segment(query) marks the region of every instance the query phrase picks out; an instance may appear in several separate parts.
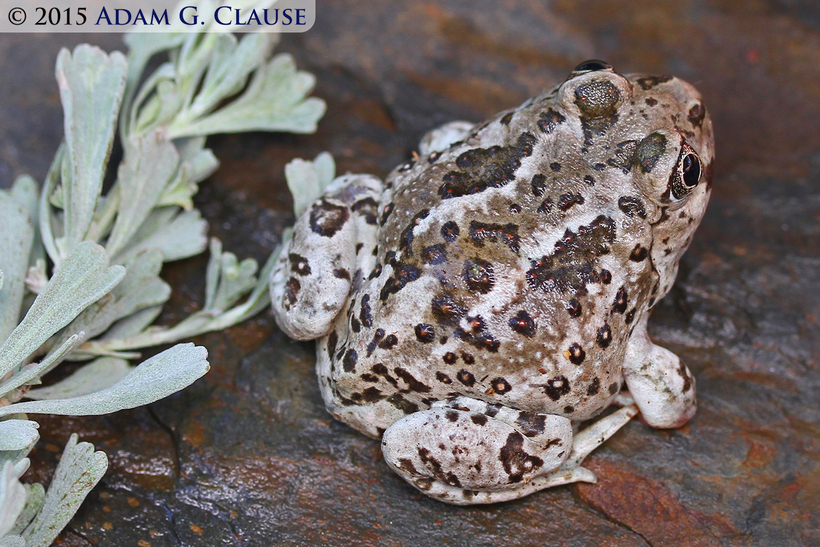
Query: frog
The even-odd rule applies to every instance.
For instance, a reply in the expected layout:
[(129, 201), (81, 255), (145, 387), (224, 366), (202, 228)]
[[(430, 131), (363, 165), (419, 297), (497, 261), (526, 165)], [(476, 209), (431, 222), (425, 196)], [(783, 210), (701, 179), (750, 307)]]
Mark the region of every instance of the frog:
[(577, 65), (562, 83), (482, 123), (451, 122), (424, 135), (415, 155), (381, 179), (364, 173), (338, 176), (295, 222), (292, 237), (278, 259), (269, 283), (273, 312), (279, 327), (294, 340), (316, 340), (316, 368), (324, 405), (336, 419), (380, 442), (386, 464), (416, 489), (433, 498), (456, 505), (492, 503), (519, 498), (547, 487), (597, 480), (582, 460), (636, 416), (652, 428), (680, 428), (696, 413), (696, 379), (676, 354), (652, 342), (647, 331), (647, 317), (672, 286), (681, 260), (705, 212), (711, 190), (714, 143), (711, 121), (698, 91), (688, 83), (670, 75), (620, 74), (604, 61), (592, 60)]

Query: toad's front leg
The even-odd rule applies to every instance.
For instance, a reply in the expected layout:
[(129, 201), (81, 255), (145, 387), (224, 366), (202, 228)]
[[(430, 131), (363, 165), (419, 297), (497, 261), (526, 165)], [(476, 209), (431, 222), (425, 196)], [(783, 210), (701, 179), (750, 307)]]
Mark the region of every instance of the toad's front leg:
[(646, 322), (649, 314), (644, 314), (629, 340), (624, 366), (624, 374), (627, 386), (638, 407), (645, 422), (652, 427), (661, 428), (676, 428), (685, 424), (696, 413), (695, 379), (683, 362), (672, 352), (651, 342), (646, 329)]
[(292, 338), (302, 340), (314, 339), (326, 334), (350, 293), (361, 280), (363, 274), (371, 271), (376, 259), (372, 252), (378, 230), (377, 219), (378, 205), (384, 185), (378, 178), (368, 175), (345, 175), (336, 178), (327, 188), (324, 194), (303, 212), (294, 225), (292, 240), (285, 246), (271, 276), (270, 287), (272, 310), (280, 328)]

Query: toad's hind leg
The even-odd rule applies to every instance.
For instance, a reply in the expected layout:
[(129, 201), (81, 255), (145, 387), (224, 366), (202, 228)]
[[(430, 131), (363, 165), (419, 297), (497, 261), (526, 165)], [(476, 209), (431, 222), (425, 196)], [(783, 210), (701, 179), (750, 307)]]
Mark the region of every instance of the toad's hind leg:
[(378, 232), (377, 216), (383, 185), (378, 178), (368, 175), (346, 175), (337, 178), (330, 184), (323, 195), (306, 209), (296, 221), (291, 240), (282, 251), (271, 276), (270, 287), (272, 309), (278, 324), (290, 337), (303, 340), (314, 339), (326, 334), (336, 316), (343, 306), (350, 292), (373, 267), (376, 259), (372, 251)]
[(637, 414), (635, 406), (629, 405), (605, 417), (573, 437), (571, 421), (561, 416), (523, 412), (463, 397), (435, 404), (428, 410), (414, 413), (393, 424), (383, 435), (382, 450), (386, 461), (397, 473), (427, 495), (448, 503), (461, 505), (494, 503), (518, 498), (545, 488), (581, 481), (595, 483), (595, 475), (579, 465), (584, 458)]

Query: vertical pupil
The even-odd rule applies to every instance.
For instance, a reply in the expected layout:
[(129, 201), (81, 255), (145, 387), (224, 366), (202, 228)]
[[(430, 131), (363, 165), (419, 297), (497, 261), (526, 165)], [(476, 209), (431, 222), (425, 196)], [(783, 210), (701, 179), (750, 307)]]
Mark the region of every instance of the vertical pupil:
[(683, 181), (686, 186), (690, 188), (698, 184), (700, 176), (700, 166), (698, 158), (692, 154), (687, 154), (682, 160)]

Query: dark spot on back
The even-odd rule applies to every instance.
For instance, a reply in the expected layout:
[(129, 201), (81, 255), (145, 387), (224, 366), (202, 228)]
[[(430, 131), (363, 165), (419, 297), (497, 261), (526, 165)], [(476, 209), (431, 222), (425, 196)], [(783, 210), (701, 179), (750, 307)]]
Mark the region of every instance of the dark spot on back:
[(585, 359), (586, 354), (582, 347), (577, 343), (573, 343), (567, 350), (569, 354), (569, 359), (573, 364), (578, 365), (582, 364)]
[(475, 378), (473, 374), (465, 369), (461, 369), (457, 374), (457, 380), (467, 387), (472, 387), (475, 383)]
[(509, 324), (512, 330), (526, 337), (531, 337), (535, 334), (537, 326), (531, 316), (524, 310), (520, 310), (517, 314), (509, 319)]
[(515, 145), (504, 147), (498, 145), (487, 148), (477, 148), (465, 151), (457, 157), (455, 163), (458, 169), (448, 172), (443, 178), (443, 182), (437, 193), (444, 199), (454, 198), (466, 195), (482, 192), (489, 188), (503, 187), (513, 179), (515, 171), (520, 167), (522, 158), (531, 156), (536, 139), (534, 135), (525, 132), (520, 135)]
[(393, 276), (387, 279), (380, 293), (380, 299), (384, 301), (392, 294), (396, 293), (403, 289), (407, 284), (416, 280), (420, 277), (421, 271), (413, 265), (407, 264), (397, 264), (394, 267)]
[(625, 287), (621, 287), (617, 292), (613, 306), (614, 311), (623, 314), (626, 310), (628, 300), (628, 296)]
[(532, 437), (542, 434), (545, 430), (545, 415), (524, 411), (520, 411), (515, 423), (519, 426), (525, 436)]
[(600, 282), (600, 274), (594, 270), (598, 257), (610, 252), (609, 245), (615, 238), (615, 223), (611, 218), (601, 215), (588, 225), (579, 227), (577, 234), (568, 229), (562, 238), (556, 243), (554, 252), (550, 255), (545, 255), (538, 259), (530, 259), (531, 267), (526, 274), (529, 285), (534, 288), (540, 288), (546, 292), (556, 289), (564, 293), (572, 291), (579, 295), (586, 294), (586, 283)]
[(456, 324), (460, 317), (466, 314), (467, 308), (456, 302), (452, 296), (447, 294), (434, 297), (431, 302), (432, 313), (442, 325), (449, 325)]
[(637, 82), (643, 90), (648, 90), (660, 84), (671, 80), (673, 76), (667, 75), (663, 75), (659, 76), (654, 76), (639, 78)]
[(532, 177), (531, 185), (533, 193), (537, 198), (543, 195), (546, 189), (546, 176), (542, 174), (537, 174)]
[(395, 334), (390, 334), (382, 341), (378, 343), (379, 348), (389, 350), (393, 348), (394, 346), (398, 344), (398, 339)]
[(561, 114), (550, 107), (547, 111), (540, 114), (540, 118), (537, 123), (541, 131), (548, 134), (554, 131), (555, 128), (560, 124), (565, 122), (565, 117)]
[(417, 324), (415, 327), (415, 333), (418, 340), (423, 343), (429, 343), (435, 340), (435, 334), (434, 329), (431, 325), (425, 324)]
[(312, 231), (324, 237), (331, 237), (342, 228), (349, 218), (350, 210), (346, 207), (330, 203), (323, 197), (320, 202), (314, 204), (311, 210), (309, 221)]
[(385, 206), (382, 215), (380, 219), (380, 224), (383, 225), (387, 222), (387, 220), (394, 210), (395, 204), (392, 202)]
[(447, 352), (443, 357), (443, 361), (447, 364), (454, 364), (457, 360), (457, 356), (455, 353), (451, 352)]
[(567, 378), (562, 375), (560, 375), (550, 380), (545, 384), (538, 386), (544, 388), (545, 393), (551, 400), (556, 401), (562, 396), (570, 392), (570, 384)]
[(690, 123), (694, 126), (701, 127), (706, 114), (706, 109), (699, 103), (690, 108), (687, 118)]
[(350, 210), (358, 213), (364, 217), (367, 224), (375, 225), (377, 222), (378, 205), (372, 197), (366, 197), (354, 203)]
[(587, 389), (587, 395), (591, 396), (595, 395), (599, 392), (600, 386), (600, 381), (598, 377), (594, 378), (590, 384)]
[(406, 414), (411, 414), (417, 412), (419, 409), (418, 405), (406, 399), (400, 394), (397, 393), (385, 399), (392, 405)]
[(452, 379), (446, 374), (442, 372), (438, 371), (436, 373), (436, 379), (440, 382), (446, 384), (450, 384), (452, 383)]
[(453, 242), (458, 237), (460, 231), (458, 225), (452, 221), (448, 221), (442, 226), (441, 231), (442, 237), (448, 242)]
[(500, 450), (499, 457), (506, 473), (508, 474), (510, 483), (520, 482), (523, 478), (524, 474), (539, 469), (543, 464), (543, 460), (526, 452), (523, 447), (524, 441), (524, 437), (517, 431), (509, 434), (504, 447)]
[(579, 317), (582, 313), (582, 307), (580, 303), (577, 299), (573, 298), (566, 303), (566, 308), (569, 313), (570, 317)]
[(483, 294), (490, 292), (494, 284), (494, 277), (492, 264), (477, 257), (466, 260), (463, 267), (462, 276), (468, 288), (472, 291), (477, 291)]
[(422, 259), (426, 264), (435, 265), (441, 264), (447, 262), (446, 250), (445, 245), (441, 243), (426, 247), (422, 251)]
[(598, 329), (596, 338), (598, 345), (602, 348), (607, 348), (610, 344), (612, 340), (612, 335), (610, 326), (607, 324), (603, 324), (605, 325)]
[(359, 318), (362, 324), (363, 325), (368, 328), (372, 327), (373, 323), (373, 320), (371, 312), (371, 308), (369, 304), (370, 296), (369, 294), (363, 294), (361, 302), (361, 308)]
[(472, 422), (477, 425), (482, 426), (483, 426), (487, 423), (488, 419), (487, 415), (481, 414), (477, 414), (475, 413), (470, 416)]
[(499, 377), (491, 380), (491, 386), (494, 392), (498, 394), (504, 394), (511, 391), (511, 387), (509, 383), (503, 377)]
[(291, 270), (301, 276), (305, 276), (311, 274), (311, 269), (309, 265), (308, 260), (304, 257), (300, 255), (293, 253), (289, 253), (289, 260), (291, 264)]
[(418, 393), (426, 393), (431, 391), (431, 388), (416, 379), (405, 369), (401, 367), (397, 367), (393, 370), (397, 376), (407, 384), (410, 391)]
[(342, 364), (344, 372), (353, 372), (358, 359), (358, 355), (356, 351), (350, 348), (345, 354)]
[(631, 217), (637, 216), (643, 219), (647, 216), (645, 208), (641, 200), (635, 197), (629, 196), (621, 196), (618, 202), (619, 209), (627, 215)]
[(578, 193), (568, 193), (560, 196), (557, 203), (558, 208), (562, 211), (566, 211), (575, 205), (581, 205), (584, 203), (584, 199), (582, 195)]
[(636, 262), (640, 262), (644, 260), (648, 255), (648, 249), (638, 244), (632, 251), (630, 255), (630, 260)]
[(470, 237), (477, 245), (482, 246), (485, 240), (496, 242), (500, 241), (507, 245), (513, 252), (518, 253), (520, 248), (520, 238), (518, 234), (518, 226), (514, 224), (510, 223), (503, 225), (495, 223), (484, 223), (476, 221), (471, 221), (470, 226)]
[(488, 331), (484, 320), (479, 316), (475, 317), (468, 317), (472, 326), (471, 332), (466, 331), (459, 327), (454, 331), (454, 335), (458, 338), (480, 349), (484, 349), (491, 352), (497, 352), (500, 345), (500, 342), (492, 336), (492, 334)]

